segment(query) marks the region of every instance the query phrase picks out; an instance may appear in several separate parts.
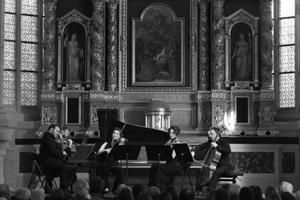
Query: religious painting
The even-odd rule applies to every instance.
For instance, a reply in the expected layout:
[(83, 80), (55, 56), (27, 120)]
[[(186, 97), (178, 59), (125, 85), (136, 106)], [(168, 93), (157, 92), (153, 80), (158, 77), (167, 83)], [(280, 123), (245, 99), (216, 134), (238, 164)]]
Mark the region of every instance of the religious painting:
[(63, 54), (63, 81), (67, 83), (77, 83), (84, 82), (85, 72), (85, 32), (84, 28), (81, 24), (77, 23), (69, 23), (65, 28), (63, 32), (62, 50)]
[(231, 81), (252, 81), (253, 67), (253, 54), (252, 56), (253, 48), (253, 41), (251, 28), (245, 23), (238, 23), (232, 27), (231, 34)]
[(184, 65), (185, 52), (184, 35), (185, 26), (183, 18), (176, 17), (176, 14), (172, 8), (168, 5), (155, 3), (148, 6), (143, 10), (139, 18), (132, 18), (132, 86), (179, 86), (185, 84), (184, 79), (185, 66)]

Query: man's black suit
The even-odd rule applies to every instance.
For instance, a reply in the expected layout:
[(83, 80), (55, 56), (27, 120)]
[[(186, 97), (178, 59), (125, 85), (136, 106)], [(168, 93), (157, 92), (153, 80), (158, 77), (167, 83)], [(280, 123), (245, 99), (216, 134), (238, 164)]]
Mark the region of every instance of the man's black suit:
[[(229, 156), (231, 152), (230, 144), (228, 142), (225, 138), (220, 137), (216, 142), (218, 144), (216, 148), (220, 153), (221, 151), (221, 157), (218, 164), (217, 168), (208, 184), (209, 191), (210, 190), (214, 190), (216, 187), (219, 178), (222, 174), (227, 173), (231, 173), (233, 169)], [(194, 158), (197, 160), (203, 160), (203, 151), (206, 155), (206, 153), (211, 146), (212, 141), (209, 137), (208, 141), (202, 144), (197, 146), (195, 149), (195, 154)]]
[[(56, 175), (60, 177), (60, 185), (62, 189), (66, 189), (71, 186), (72, 186), (72, 184), (76, 179), (76, 167), (69, 164), (63, 161), (64, 159), (63, 151), (61, 143), (56, 142), (54, 135), (48, 132), (45, 132), (43, 136), (42, 141), (40, 148), (40, 154), (42, 162), (43, 168), (45, 169), (46, 173), (47, 174)], [(49, 179), (48, 180), (49, 185), (51, 183)]]

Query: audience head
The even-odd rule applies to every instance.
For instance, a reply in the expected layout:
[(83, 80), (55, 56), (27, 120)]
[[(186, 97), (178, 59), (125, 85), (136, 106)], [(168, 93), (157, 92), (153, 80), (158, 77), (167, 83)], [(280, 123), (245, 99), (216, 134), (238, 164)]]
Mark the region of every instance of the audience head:
[(122, 189), (128, 187), (124, 184), (120, 184), (117, 188), (115, 192), (115, 193), (117, 196)]
[(158, 199), (161, 200), (172, 200), (172, 197), (170, 193), (166, 191), (165, 191), (160, 194)]
[(29, 192), (31, 193), (30, 198), (30, 200), (44, 200), (46, 196), (44, 191), (40, 189), (33, 189)]
[(137, 184), (133, 186), (132, 189), (133, 194), (135, 199), (137, 199), (138, 195), (142, 192), (143, 192), (144, 189), (142, 185), (141, 184)]
[(257, 200), (262, 200), (262, 191), (259, 186), (251, 186), (249, 187), (253, 190), (254, 194), (254, 199)]
[(280, 194), (286, 192), (288, 192), (292, 194), (293, 192), (293, 185), (290, 183), (286, 181), (282, 181), (280, 184), (279, 189)]
[(89, 186), (90, 184), (90, 193), (97, 194), (101, 194), (103, 191), (104, 187), (104, 183), (103, 179), (96, 177), (98, 178), (95, 178), (91, 180)]
[(48, 199), (55, 200), (63, 200), (68, 199), (69, 195), (70, 194), (65, 191), (61, 189), (56, 189), (50, 194), (50, 198)]
[(295, 197), (292, 193), (288, 192), (284, 192), (282, 193), (281, 194), (281, 199), (284, 200), (295, 200), (296, 198)]
[(295, 194), (296, 200), (300, 200), (300, 190), (298, 190)]
[(83, 180), (79, 179), (81, 180), (77, 180), (73, 185), (72, 188), (75, 196), (86, 197), (90, 196), (89, 195), (89, 185), (87, 181)]
[(136, 200), (153, 200), (153, 199), (149, 192), (148, 191), (144, 191), (142, 192), (138, 195)]
[(242, 187), (239, 194), (239, 199), (244, 200), (254, 200), (254, 194), (253, 190), (249, 187)]
[(117, 198), (115, 199), (120, 200), (134, 200), (134, 197), (130, 188), (129, 187), (125, 187), (121, 189), (117, 195)]
[(167, 192), (169, 192), (172, 197), (173, 200), (178, 200), (178, 196), (176, 191), (174, 187), (172, 186), (168, 186), (167, 188)]
[(194, 200), (194, 195), (195, 197), (193, 190), (189, 187), (185, 187), (187, 188), (182, 189), (179, 195), (179, 199), (182, 200)]
[(17, 190), (14, 195), (17, 200), (29, 200), (30, 198), (30, 190), (27, 188), (21, 188)]
[(265, 199), (266, 200), (281, 200), (281, 197), (278, 192), (271, 192), (270, 194), (269, 192)]
[(278, 189), (277, 188), (272, 186), (268, 186), (265, 190), (265, 197), (266, 197), (271, 193), (279, 193)]
[(218, 189), (215, 191), (215, 196), (214, 200), (225, 200), (229, 199), (229, 196), (228, 191), (222, 188)]
[(151, 186), (148, 188), (148, 192), (152, 198), (154, 200), (158, 199), (159, 196), (161, 192), (159, 188), (155, 186)]
[(10, 199), (11, 195), (11, 193), (8, 185), (6, 184), (0, 184), (0, 197), (4, 197), (8, 200)]

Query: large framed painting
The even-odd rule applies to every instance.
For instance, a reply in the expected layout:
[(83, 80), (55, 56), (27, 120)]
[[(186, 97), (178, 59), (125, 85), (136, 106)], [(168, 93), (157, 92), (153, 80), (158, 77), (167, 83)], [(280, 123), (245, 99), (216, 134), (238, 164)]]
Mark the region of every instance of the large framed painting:
[(184, 18), (175, 16), (177, 15), (170, 6), (160, 3), (154, 3), (145, 7), (138, 18), (132, 18), (132, 73), (132, 86), (181, 86), (185, 84), (185, 23)]

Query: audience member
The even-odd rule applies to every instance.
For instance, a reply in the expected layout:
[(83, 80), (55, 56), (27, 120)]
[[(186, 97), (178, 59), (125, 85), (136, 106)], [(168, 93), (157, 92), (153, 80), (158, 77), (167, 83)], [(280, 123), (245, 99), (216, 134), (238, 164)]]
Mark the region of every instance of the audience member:
[(116, 197), (116, 200), (134, 200), (134, 197), (132, 192), (130, 188), (128, 187), (127, 187), (120, 189), (120, 190)]
[(30, 192), (30, 200), (44, 200), (46, 196), (45, 192), (43, 190), (39, 189), (32, 189)]
[(249, 187), (253, 190), (254, 194), (254, 199), (257, 200), (262, 200), (262, 191), (259, 186), (251, 186)]
[(17, 190), (14, 195), (17, 200), (30, 200), (30, 190), (27, 188), (21, 188)]
[(280, 194), (285, 193), (283, 192), (288, 192), (292, 194), (293, 194), (293, 185), (290, 183), (286, 181), (282, 181), (280, 184), (279, 189)]
[(300, 190), (299, 190), (295, 192), (295, 194), (296, 200), (300, 200)]
[(141, 184), (137, 184), (133, 186), (132, 189), (133, 194), (135, 199), (137, 199), (140, 193), (143, 192), (144, 189), (142, 185)]
[(150, 186), (148, 189), (148, 193), (149, 193), (153, 200), (157, 200), (159, 197), (161, 192), (159, 188), (155, 186)]
[(89, 186), (90, 184), (90, 191), (91, 199), (94, 200), (103, 200), (104, 198), (102, 194), (104, 189), (104, 180), (98, 177), (99, 178), (95, 178), (91, 180)]
[(6, 184), (0, 184), (0, 197), (4, 197), (8, 200), (10, 200), (11, 194), (11, 192), (8, 185)]
[(170, 193), (166, 191), (162, 192), (159, 196), (158, 200), (172, 200), (172, 197)]
[(266, 200), (281, 200), (281, 198), (279, 194), (280, 193), (275, 192), (271, 192), (270, 194), (269, 192), (265, 199)]
[(254, 200), (254, 194), (253, 190), (249, 187), (242, 187), (239, 194), (239, 199), (242, 200)]
[(195, 195), (192, 189), (193, 188), (187, 187), (183, 189), (182, 189), (179, 195), (179, 199), (182, 200), (194, 200)]
[(90, 190), (88, 182), (84, 180), (78, 180), (73, 184), (72, 188), (74, 193), (74, 199), (82, 200), (87, 199), (91, 199), (91, 195), (89, 193), (89, 188)]
[(219, 188), (221, 189), (217, 189), (215, 192), (215, 196), (214, 200), (227, 200), (229, 199), (229, 195), (228, 191), (223, 188)]
[(279, 194), (279, 192), (277, 188), (273, 186), (270, 186), (266, 187), (264, 196), (266, 197), (271, 193), (275, 193)]
[(173, 200), (178, 200), (179, 198), (177, 193), (174, 187), (175, 186), (168, 186), (167, 189), (167, 193), (168, 191), (171, 195)]
[(284, 200), (295, 200), (296, 198), (295, 197), (292, 193), (288, 192), (284, 192), (282, 193), (281, 194), (281, 199)]
[(138, 196), (136, 200), (153, 200), (153, 199), (149, 193), (148, 191), (145, 191), (141, 192)]

